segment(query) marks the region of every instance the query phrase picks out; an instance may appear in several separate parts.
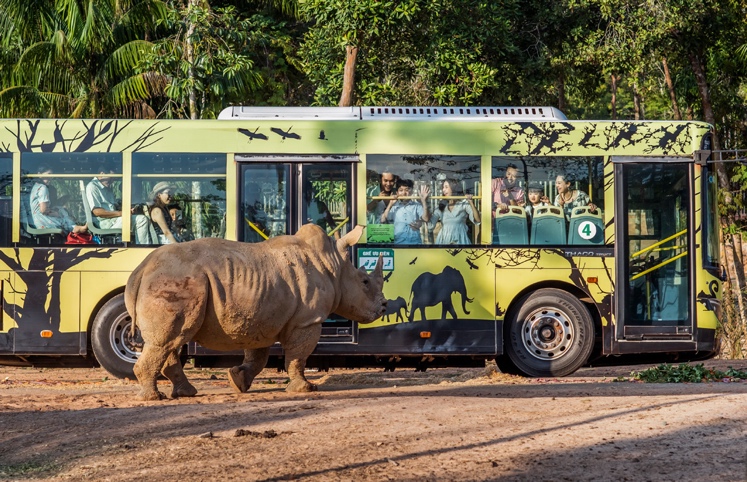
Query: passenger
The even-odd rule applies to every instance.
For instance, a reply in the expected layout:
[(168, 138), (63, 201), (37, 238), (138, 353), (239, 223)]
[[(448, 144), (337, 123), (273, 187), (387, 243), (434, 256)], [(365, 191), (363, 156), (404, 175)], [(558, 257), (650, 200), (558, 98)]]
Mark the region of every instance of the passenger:
[(467, 226), (467, 218), (475, 225), (479, 224), (480, 215), (474, 203), (472, 194), (464, 194), (461, 183), (453, 179), (445, 179), (442, 186), (442, 195), (446, 197), (460, 197), (464, 195), (464, 199), (456, 199), (442, 200), (429, 221), (434, 225), (440, 220), (442, 226), (436, 238), (435, 244), (470, 244)]
[[(86, 185), (86, 195), (89, 206), (94, 217), (94, 222), (98, 224), (98, 228), (109, 229), (122, 228), (122, 217), (121, 204), (118, 204), (111, 186), (112, 179), (110, 175), (114, 173), (113, 169), (102, 166), (99, 170), (99, 175)], [(135, 230), (135, 244), (151, 244), (149, 220), (144, 214), (136, 214), (137, 208), (133, 207), (131, 211), (132, 226)]]
[(259, 186), (253, 184), (247, 187), (245, 198), (246, 212), (246, 221), (244, 241), (249, 242), (260, 242), (270, 236), (267, 227), (268, 214), (263, 210), (262, 194)]
[(524, 195), (524, 190), (520, 187), (518, 182), (519, 176), (518, 168), (512, 163), (507, 165), (504, 178), (496, 178), (492, 180), (491, 186), (493, 207), (492, 209), (493, 217), (495, 217), (496, 211), (501, 212), (506, 212), (509, 205), (525, 206)]
[[(395, 188), (397, 177), (393, 174), (389, 168), (385, 168), (383, 172), (380, 175), (379, 186), (375, 188), (368, 193), (368, 196), (393, 196), (395, 193)], [(368, 222), (371, 224), (378, 224), (382, 214), (386, 207), (387, 202), (383, 200), (372, 200), (367, 204)]]
[(544, 193), (543, 187), (538, 184), (531, 184), (528, 189), (528, 202), (525, 207), (525, 210), (530, 221), (532, 220), (536, 208), (549, 205), (550, 201), (548, 197)]
[(178, 235), (174, 221), (169, 211), (169, 206), (173, 204), (173, 194), (176, 188), (167, 182), (163, 181), (157, 183), (153, 188), (150, 194), (150, 198), (153, 202), (149, 207), (149, 211), (151, 220), (158, 239), (158, 244), (173, 244), (183, 241)]
[(30, 207), (33, 226), (39, 229), (62, 229), (66, 235), (71, 232), (76, 233), (85, 233), (89, 231), (87, 225), (78, 225), (70, 215), (67, 210), (62, 207), (53, 207), (50, 198), (50, 179), (48, 176), (53, 173), (52, 169), (46, 166), (40, 166), (38, 173), (42, 176), (37, 179), (31, 190), (30, 197)]
[(185, 223), (182, 217), (182, 212), (181, 208), (177, 202), (176, 202), (168, 206), (169, 213), (171, 217), (172, 221), (172, 226), (177, 237), (183, 241), (181, 242), (192, 240), (194, 239), (192, 235), (186, 227)]
[[(324, 229), (328, 233), (337, 226), (330, 211), (327, 205), (324, 201), (317, 199), (313, 186), (311, 182), (307, 182), (303, 191), (305, 218), (305, 223), (309, 223), (316, 224)], [(340, 239), (340, 230), (336, 230), (334, 234), (335, 239)]]
[(429, 222), (430, 214), (427, 205), (427, 200), (430, 195), (430, 188), (424, 184), (420, 187), (420, 203), (415, 203), (408, 199), (399, 200), (398, 197), (410, 197), (414, 182), (411, 180), (400, 179), (397, 183), (397, 190), (396, 194), (386, 207), (380, 218), (381, 223), (389, 222), (394, 224), (394, 244), (422, 244), (420, 229), (424, 222)]
[(596, 206), (591, 201), (588, 194), (580, 190), (571, 188), (571, 181), (567, 174), (559, 174), (556, 178), (556, 189), (558, 193), (555, 198), (554, 205), (562, 208), (565, 214), (566, 220), (570, 220), (572, 210), (577, 207), (588, 206), (592, 211), (596, 211)]

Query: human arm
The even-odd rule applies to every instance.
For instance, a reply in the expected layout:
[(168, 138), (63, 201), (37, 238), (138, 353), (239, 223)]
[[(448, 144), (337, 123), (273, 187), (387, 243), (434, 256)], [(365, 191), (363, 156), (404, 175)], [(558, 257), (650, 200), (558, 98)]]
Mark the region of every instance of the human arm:
[(431, 191), (430, 192), (430, 187), (426, 185), (422, 185), (420, 188), (420, 196), (421, 204), (423, 208), (423, 213), (421, 217), (423, 221), (428, 222), (430, 218), (430, 214), (427, 203), (427, 200), (430, 195)]
[(465, 197), (467, 200), (472, 211), (472, 220), (474, 224), (480, 224), (480, 214), (475, 204), (474, 203), (473, 195), (471, 194), (466, 194)]
[(393, 207), (396, 202), (397, 198), (396, 193), (389, 202), (386, 207), (382, 213), (380, 217), (380, 222), (383, 224), (387, 223), (389, 215)]

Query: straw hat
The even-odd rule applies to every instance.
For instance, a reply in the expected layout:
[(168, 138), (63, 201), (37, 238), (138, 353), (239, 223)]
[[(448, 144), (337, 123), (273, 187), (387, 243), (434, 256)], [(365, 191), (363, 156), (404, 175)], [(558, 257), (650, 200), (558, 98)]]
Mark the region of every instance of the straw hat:
[(174, 191), (176, 190), (175, 186), (166, 181), (161, 181), (156, 184), (153, 188), (150, 194), (150, 199), (154, 199), (157, 194), (167, 189)]

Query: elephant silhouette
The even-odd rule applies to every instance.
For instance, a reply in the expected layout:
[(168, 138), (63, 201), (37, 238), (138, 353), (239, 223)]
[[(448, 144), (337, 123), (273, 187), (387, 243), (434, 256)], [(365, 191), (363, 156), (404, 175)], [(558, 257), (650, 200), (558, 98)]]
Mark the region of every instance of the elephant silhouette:
[(465, 314), (470, 314), (466, 307), (466, 302), (473, 302), (472, 298), (467, 297), (466, 287), (462, 274), (453, 267), (446, 266), (440, 274), (426, 272), (417, 277), (412, 286), (411, 293), (412, 302), (410, 306), (409, 321), (412, 322), (417, 308), (421, 313), (421, 320), (426, 322), (425, 307), (432, 306), (442, 303), (442, 311), (441, 320), (445, 320), (447, 312), (456, 320), (456, 313), (451, 299), (452, 293), (457, 292), (462, 296), (462, 308)]
[(408, 314), (407, 309), (407, 303), (405, 299), (401, 296), (393, 300), (387, 300), (387, 306), (384, 316), (388, 324), (390, 321), (390, 315), (396, 314), (395, 322), (404, 321), (404, 317), (402, 315), (400, 311), (404, 309), (405, 316), (409, 315)]

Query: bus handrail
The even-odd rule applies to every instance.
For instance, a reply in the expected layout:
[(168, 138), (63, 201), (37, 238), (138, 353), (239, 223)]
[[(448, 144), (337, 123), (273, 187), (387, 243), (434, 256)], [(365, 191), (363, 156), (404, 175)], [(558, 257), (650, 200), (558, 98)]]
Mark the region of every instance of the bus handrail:
[(631, 281), (635, 280), (653, 271), (657, 270), (666, 265), (678, 259), (687, 255), (688, 251), (682, 253), (666, 260), (654, 266), (635, 275), (630, 278)]
[(270, 238), (257, 226), (257, 225), (253, 223), (245, 217), (246, 218), (244, 218), (248, 225), (261, 236), (262, 236), (262, 238), (266, 240)]
[(632, 254), (631, 257), (632, 258), (636, 257), (646, 252), (650, 251), (659, 246), (665, 243), (686, 233), (688, 229), (685, 229), (671, 236), (649, 246), (637, 252)]

